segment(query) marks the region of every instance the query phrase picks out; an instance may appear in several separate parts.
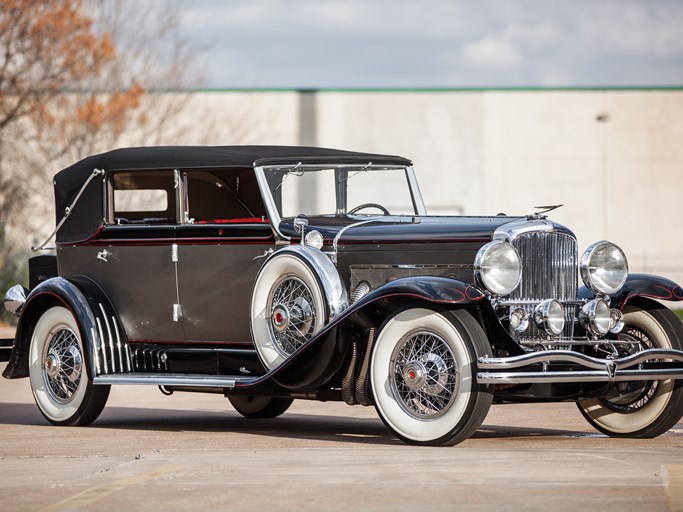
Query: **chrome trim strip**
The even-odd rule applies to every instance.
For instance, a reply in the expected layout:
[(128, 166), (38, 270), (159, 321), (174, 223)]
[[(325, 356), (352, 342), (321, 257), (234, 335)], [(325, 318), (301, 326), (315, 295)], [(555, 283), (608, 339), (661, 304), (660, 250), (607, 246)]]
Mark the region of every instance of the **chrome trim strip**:
[(112, 371), (116, 373), (116, 364), (115, 351), (111, 329), (103, 305), (100, 303), (98, 304), (103, 316), (103, 321), (106, 327), (108, 338), (107, 338), (110, 351)]
[(91, 353), (93, 355), (95, 362), (96, 373), (99, 374), (101, 373), (100, 359), (99, 355), (96, 341), (97, 337), (94, 328), (91, 328), (91, 338), (93, 341), (91, 348), (90, 346)]
[(285, 240), (290, 240), (291, 237), (286, 236), (280, 231), (279, 226), (281, 222), (281, 218), (278, 211), (268, 185), (265, 175), (264, 166), (256, 166), (254, 169), (258, 185), (269, 217), (272, 229), (276, 232), (277, 236)]
[(477, 374), (477, 382), (481, 384), (522, 384), (545, 383), (566, 383), (599, 382), (641, 381), (658, 380), (670, 380), (683, 379), (683, 369), (653, 369), (649, 370), (621, 370), (614, 374), (607, 370), (601, 371), (579, 371), (535, 372), (482, 372)]
[(139, 385), (172, 386), (209, 387), (234, 388), (237, 382), (252, 381), (254, 377), (206, 375), (170, 374), (123, 374), (100, 376), (96, 376), (92, 382), (96, 385)]
[(338, 243), (342, 235), (348, 230), (355, 227), (377, 221), (381, 221), (382, 217), (381, 216), (367, 219), (354, 223), (348, 225), (340, 229), (335, 236), (332, 243), (333, 247), (333, 261), (336, 265), (336, 260)]
[(414, 201), (414, 205), (418, 216), (424, 216), (428, 215), (426, 208), (417, 179), (413, 166), (411, 166), (406, 168), (410, 191)]
[(555, 225), (552, 221), (545, 219), (531, 219), (524, 218), (507, 223), (500, 226), (494, 231), (492, 240), (501, 240), (511, 242), (523, 234), (532, 233), (549, 233), (555, 231)]
[[(125, 371), (123, 354), (122, 353), (122, 345), (117, 325), (116, 324), (116, 319), (112, 316), (111, 318), (115, 333), (116, 337), (116, 345), (118, 349), (118, 355), (120, 363), (121, 371)], [(130, 362), (128, 365), (128, 369), (130, 372)]]
[(665, 359), (674, 361), (683, 362), (683, 351), (668, 349), (648, 349), (620, 359), (602, 359), (589, 356), (574, 351), (564, 350), (551, 350), (504, 358), (495, 358), (483, 357), (478, 360), (478, 369), (507, 369), (520, 368), (532, 364), (551, 362), (562, 362), (579, 364), (587, 368), (602, 370), (608, 365), (616, 364), (619, 369), (628, 368), (653, 359)]
[(104, 345), (104, 337), (101, 322), (99, 318), (100, 317), (96, 317), (96, 321), (99, 333), (99, 343), (102, 354), (103, 368), (105, 374), (109, 373), (108, 368), (106, 353), (106, 349)]

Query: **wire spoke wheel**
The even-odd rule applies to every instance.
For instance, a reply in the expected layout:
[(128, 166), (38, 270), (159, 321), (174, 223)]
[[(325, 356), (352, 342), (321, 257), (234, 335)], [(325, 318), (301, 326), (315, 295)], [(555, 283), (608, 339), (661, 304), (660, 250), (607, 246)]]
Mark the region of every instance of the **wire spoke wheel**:
[(270, 332), (274, 340), (276, 349), (284, 356), (290, 355), (307, 341), (314, 332), (316, 312), (311, 290), (297, 275), (290, 274), (284, 276), (274, 285), (269, 298), (267, 309), (271, 311), (270, 318)]
[(107, 385), (93, 385), (87, 377), (83, 346), (78, 325), (72, 313), (66, 307), (56, 306), (43, 312), (39, 318), (32, 333), (29, 356), (29, 373), (31, 388), (37, 405), (43, 415), (49, 422), (59, 425), (88, 425), (98, 417), (106, 403), (111, 387)]
[(454, 354), (448, 345), (438, 334), (424, 331), (406, 335), (397, 345), (391, 358), (390, 383), (395, 396), (405, 411), (417, 418), (436, 418), (446, 412), (451, 404), (458, 386), (458, 373)]
[(476, 360), (490, 351), (490, 346), (481, 327), (467, 311), (444, 312), (418, 307), (402, 309), (385, 321), (373, 346), (370, 363), (370, 380), (376, 408), (383, 422), (402, 440), (410, 444), (431, 445), (454, 445), (470, 437), (482, 423), (492, 402), (492, 387), (478, 384), (476, 380)]
[[(628, 413), (637, 411), (647, 406), (650, 401), (656, 394), (659, 385), (659, 381), (635, 381), (633, 382), (619, 382), (614, 385), (614, 395), (602, 398), (601, 401), (605, 406), (617, 412)], [(619, 337), (623, 340), (635, 342), (635, 344), (626, 356), (636, 353), (642, 350), (656, 348), (656, 346), (646, 333), (639, 329), (633, 326), (626, 326)], [(659, 361), (657, 360), (648, 360), (649, 363)]]
[(59, 326), (51, 335), (49, 342), (45, 345), (45, 353), (43, 357), (43, 377), (46, 389), (50, 392), (54, 400), (61, 403), (67, 403), (71, 400), (81, 381), (82, 367), (82, 356), (77, 336), (68, 326)]
[[(620, 382), (615, 383), (609, 393), (603, 397), (577, 402), (579, 409), (588, 422), (602, 433), (614, 437), (651, 438), (663, 434), (677, 423), (683, 415), (683, 381), (667, 379), (668, 380)], [(634, 354), (639, 351), (654, 348), (683, 350), (683, 326), (678, 318), (667, 308), (655, 302), (643, 300), (635, 300), (633, 304), (629, 303), (623, 309), (625, 326), (620, 336), (623, 340), (634, 342), (631, 350)]]

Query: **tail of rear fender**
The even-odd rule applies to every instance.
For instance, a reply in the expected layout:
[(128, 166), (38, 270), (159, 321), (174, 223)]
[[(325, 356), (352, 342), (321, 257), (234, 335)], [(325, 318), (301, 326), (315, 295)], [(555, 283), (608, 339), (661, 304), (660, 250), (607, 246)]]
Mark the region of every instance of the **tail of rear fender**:
[(104, 347), (107, 336), (112, 339), (115, 332), (120, 341), (125, 341), (125, 335), (117, 316), (103, 291), (90, 279), (80, 276), (67, 278), (57, 277), (46, 280), (34, 288), (28, 296), (21, 313), (16, 331), (14, 347), (3, 376), (10, 379), (28, 377), (29, 373), (29, 353), (31, 336), (36, 323), (44, 311), (56, 305), (60, 305), (70, 310), (77, 321), (84, 346), (84, 355), (89, 379), (92, 380), (99, 365), (101, 350), (98, 355), (98, 347)]

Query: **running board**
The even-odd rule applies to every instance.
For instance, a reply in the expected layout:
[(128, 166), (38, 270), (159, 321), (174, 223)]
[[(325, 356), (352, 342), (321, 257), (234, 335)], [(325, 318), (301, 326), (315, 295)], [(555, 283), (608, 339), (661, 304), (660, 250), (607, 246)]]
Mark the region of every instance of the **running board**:
[[(606, 382), (641, 381), (677, 379), (683, 379), (683, 351), (667, 349), (648, 349), (620, 359), (603, 359), (591, 357), (571, 350), (551, 350), (504, 358), (481, 357), (478, 362), (477, 382), (483, 384), (516, 384)], [(552, 370), (552, 363), (557, 363), (563, 366), (574, 365), (572, 369)], [(643, 368), (643, 363), (658, 363), (659, 368)], [(531, 366), (541, 364), (541, 371)]]
[(237, 383), (256, 380), (252, 377), (236, 376), (202, 375), (174, 374), (168, 373), (159, 374), (135, 373), (129, 374), (123, 374), (101, 375), (95, 377), (93, 381), (94, 385), (143, 385), (166, 386), (179, 386), (203, 388), (207, 387), (212, 388), (234, 388)]

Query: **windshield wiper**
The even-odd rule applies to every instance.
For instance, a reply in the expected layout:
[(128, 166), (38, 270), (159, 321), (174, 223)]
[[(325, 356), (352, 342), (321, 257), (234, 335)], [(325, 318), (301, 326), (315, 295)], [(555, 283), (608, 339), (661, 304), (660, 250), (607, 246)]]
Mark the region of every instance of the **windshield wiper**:
[(339, 184), (349, 180), (349, 179), (358, 174), (364, 172), (366, 172), (371, 165), (372, 167), (372, 162), (367, 162), (369, 163), (359, 170), (353, 173), (354, 174), (347, 175), (347, 177), (339, 179), (337, 182)]
[(287, 177), (291, 174), (293, 174), (296, 176), (302, 176), (303, 174), (303, 170), (299, 171), (296, 170), (302, 165), (302, 162), (299, 162), (291, 169), (285, 174), (279, 184), (273, 190), (273, 192), (277, 191), (282, 185)]

